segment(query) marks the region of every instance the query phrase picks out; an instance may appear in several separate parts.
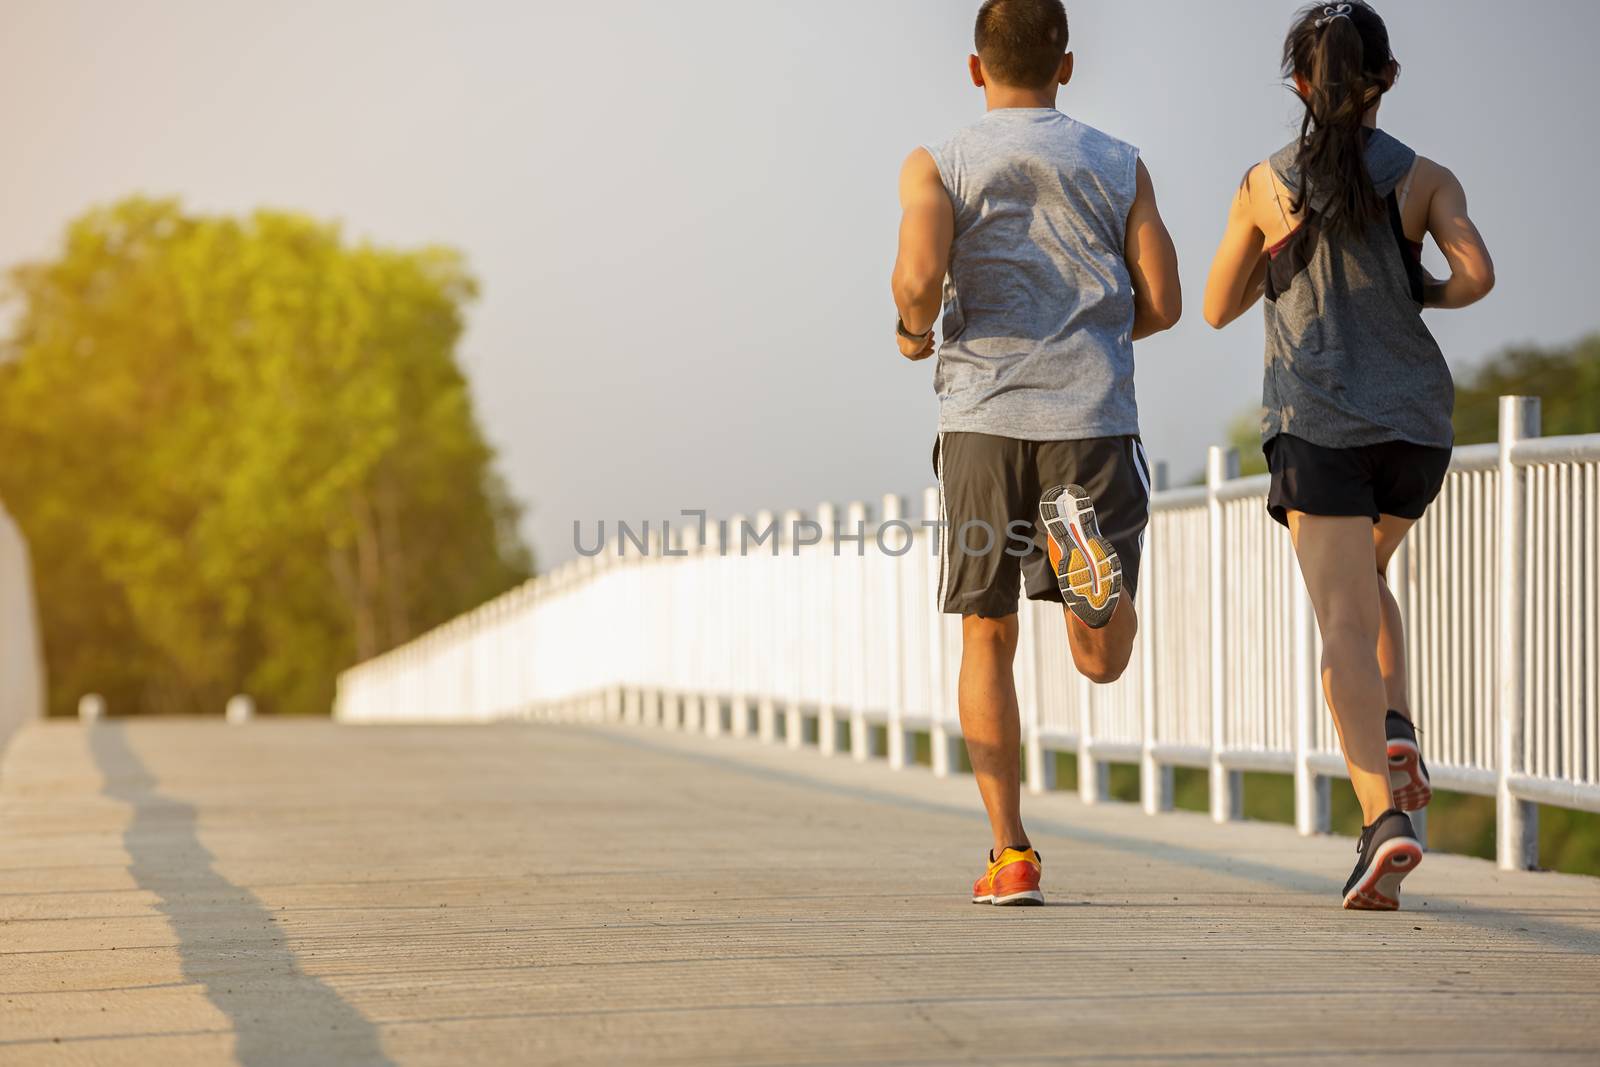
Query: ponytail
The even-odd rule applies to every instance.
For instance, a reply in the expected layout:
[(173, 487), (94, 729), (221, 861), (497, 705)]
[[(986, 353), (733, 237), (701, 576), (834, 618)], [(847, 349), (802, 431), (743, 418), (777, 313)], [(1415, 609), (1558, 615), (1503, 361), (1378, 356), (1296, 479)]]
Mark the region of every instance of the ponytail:
[(1306, 86), (1301, 98), (1305, 107), (1298, 144), (1298, 187), (1293, 192), (1291, 210), (1315, 216), (1326, 233), (1357, 232), (1382, 215), (1384, 209), (1366, 166), (1363, 119), (1390, 85), (1395, 69), (1386, 28), (1377, 13), (1365, 2), (1315, 4), (1301, 11), (1285, 42), (1283, 65), (1285, 77), (1297, 77)]

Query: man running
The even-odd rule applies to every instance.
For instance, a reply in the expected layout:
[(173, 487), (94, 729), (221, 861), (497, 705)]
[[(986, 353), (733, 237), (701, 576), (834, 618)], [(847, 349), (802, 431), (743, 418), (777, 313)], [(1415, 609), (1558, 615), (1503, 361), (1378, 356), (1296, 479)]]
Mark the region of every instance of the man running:
[(942, 145), (916, 149), (899, 177), (903, 216), (893, 282), (900, 352), (913, 361), (934, 355), (933, 326), (944, 309), (934, 386), (941, 401), (935, 464), (943, 499), (942, 610), (963, 615), (959, 703), (962, 731), (994, 835), (986, 871), (973, 890), (974, 903), (1041, 904), (1040, 863), (1020, 817), (1020, 720), (1013, 678), (1020, 582), (1030, 598), (1064, 602), (1070, 650), (1078, 671), (1099, 684), (1116, 681), (1127, 665), (1138, 624), (1133, 604), (1148, 509), (1149, 476), (1138, 434), (1132, 341), (1174, 326), (1182, 310), (1176, 253), (1156, 205), (1151, 179), (1135, 148), (1056, 111), (1057, 92), (1073, 75), (1066, 13), (1060, 0), (986, 0), (977, 17), (970, 77), (984, 92), (988, 112)]

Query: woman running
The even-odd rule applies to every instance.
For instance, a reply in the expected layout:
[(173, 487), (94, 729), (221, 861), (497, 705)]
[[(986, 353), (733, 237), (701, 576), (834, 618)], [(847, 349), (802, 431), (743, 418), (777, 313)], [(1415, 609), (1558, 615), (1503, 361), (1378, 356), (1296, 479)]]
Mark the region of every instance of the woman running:
[[(1378, 104), (1400, 74), (1383, 20), (1368, 3), (1352, 2), (1307, 7), (1297, 15), (1284, 44), (1283, 70), (1306, 108), (1298, 138), (1247, 174), (1236, 195), (1205, 293), (1205, 318), (1220, 329), (1267, 296), (1263, 439), (1272, 479), (1267, 509), (1289, 530), (1323, 638), (1322, 680), (1364, 819), (1356, 866), (1344, 890), (1344, 908), (1397, 909), (1401, 880), (1420, 863), (1423, 853), (1406, 812), (1426, 806), (1432, 792), (1410, 720), (1400, 613), (1384, 577), (1391, 555), (1441, 489), (1451, 459), (1454, 386), (1445, 359), (1422, 319), (1423, 308), (1459, 308), (1478, 301), (1493, 288), (1493, 266), (1456, 176), (1377, 128)], [(1450, 278), (1441, 282), (1426, 275), (1421, 262), (1422, 239), (1430, 233), (1450, 266)]]

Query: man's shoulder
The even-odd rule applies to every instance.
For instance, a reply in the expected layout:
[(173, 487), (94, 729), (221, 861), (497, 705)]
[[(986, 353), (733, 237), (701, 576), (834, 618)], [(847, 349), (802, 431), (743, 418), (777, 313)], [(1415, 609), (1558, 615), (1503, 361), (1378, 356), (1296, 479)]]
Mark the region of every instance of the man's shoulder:
[(1107, 151), (1137, 155), (1139, 150), (1135, 145), (1110, 133), (1071, 117), (1063, 114), (1064, 128), (1085, 143)]
[(958, 146), (965, 142), (969, 142), (981, 138), (986, 130), (986, 124), (981, 116), (956, 128), (942, 139), (927, 142), (925, 146), (931, 153), (937, 155), (939, 151)]
[[(1063, 112), (1057, 111), (1053, 122), (1044, 125), (1055, 135), (1103, 149), (1138, 154), (1139, 150), (1136, 146), (1103, 130), (1080, 121)], [(1017, 135), (1017, 127), (994, 122), (990, 117), (993, 113), (987, 114), (958, 127), (941, 141), (929, 141), (926, 146), (932, 152), (976, 141), (1003, 139)], [(1039, 126), (1032, 126), (1035, 132)]]

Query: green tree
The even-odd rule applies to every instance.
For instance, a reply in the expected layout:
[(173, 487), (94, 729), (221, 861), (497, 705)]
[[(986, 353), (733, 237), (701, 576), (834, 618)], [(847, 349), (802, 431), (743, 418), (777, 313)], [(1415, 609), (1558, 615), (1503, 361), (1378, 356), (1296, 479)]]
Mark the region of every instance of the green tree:
[(1240, 414), (1228, 425), (1227, 438), (1229, 446), (1238, 452), (1241, 476), (1250, 476), (1265, 473), (1268, 468), (1262, 448), (1260, 408), (1255, 408)]
[(53, 711), (66, 713), (83, 691), (102, 691), (117, 711), (215, 711), (232, 692), (250, 692), (270, 711), (319, 713), (329, 708), (336, 670), (395, 645), (525, 578), (532, 563), (515, 533), (518, 510), (494, 470), (453, 353), (475, 285), (455, 252), (437, 247), (403, 252), (344, 242), (337, 228), (287, 213), (261, 211), (245, 219), (189, 215), (173, 202), (133, 198), (72, 222), (58, 258), (14, 269), (7, 296), (17, 305), (14, 331), (0, 353), (0, 493), (29, 537), (34, 556)]
[(1600, 334), (1592, 334), (1570, 345), (1554, 348), (1518, 346), (1504, 350), (1458, 384), (1454, 422), (1459, 445), (1493, 442), (1498, 439), (1498, 398), (1503, 395), (1524, 395), (1541, 397), (1542, 433), (1547, 436), (1600, 432)]

